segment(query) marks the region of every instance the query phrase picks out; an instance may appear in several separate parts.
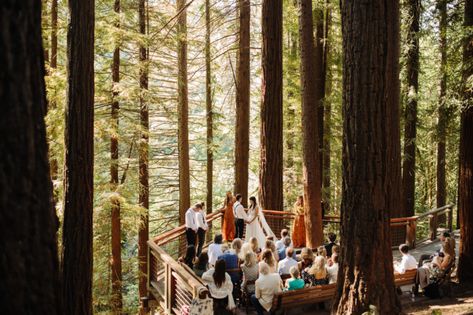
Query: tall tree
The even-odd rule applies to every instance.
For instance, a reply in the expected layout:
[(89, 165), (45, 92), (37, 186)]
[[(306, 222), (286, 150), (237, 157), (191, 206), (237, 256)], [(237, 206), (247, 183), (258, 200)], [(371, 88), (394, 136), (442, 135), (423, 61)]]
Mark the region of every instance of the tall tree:
[(240, 23), (239, 30), (239, 51), (237, 71), (236, 98), (235, 157), (235, 192), (242, 195), (243, 204), (246, 205), (248, 197), (248, 181), (249, 155), (250, 101), (250, 17), (251, 13), (250, 0), (239, 0), (239, 19)]
[(320, 173), (319, 162), (319, 128), (318, 124), (321, 122), (318, 118), (319, 110), (323, 95), (320, 85), (322, 85), (321, 79), (323, 72), (322, 53), (323, 55), (322, 42), (318, 42), (314, 43), (313, 30), (312, 7), (312, 0), (300, 0), (299, 28), (301, 53), (301, 78), (302, 100), (303, 152), (303, 172), (304, 194), (304, 205), (306, 232), (306, 238), (307, 246), (311, 248), (315, 248), (323, 243), (323, 228), (322, 221)]
[(260, 203), (264, 209), (283, 210), (283, 147), (282, 82), (282, 0), (263, 0), (262, 7), (262, 89), (261, 116), (261, 129), (260, 138), (261, 146), (259, 186)]
[(178, 130), (179, 176), (179, 212), (180, 224), (184, 224), (185, 213), (190, 206), (190, 177), (189, 154), (188, 125), (188, 88), (187, 65), (187, 9), (186, 0), (177, 0), (178, 24), (177, 23), (178, 45)]
[(446, 102), (447, 82), (447, 4), (447, 0), (439, 0), (437, 6), (439, 11), (440, 45), (441, 60), (440, 65), (440, 90), (438, 116), (438, 124), (437, 163), (437, 207), (445, 206), (446, 202), (446, 160), (446, 144), (447, 112)]
[(0, 118), (0, 148), (2, 155), (0, 162), (0, 246), (2, 250), (2, 261), (0, 265), (0, 300), (3, 314), (63, 314), (60, 305), (60, 288), (56, 233), (58, 228), (58, 220), (54, 210), (52, 196), (52, 185), (49, 172), (45, 119), (47, 109), (44, 77), (45, 73), (41, 29), (41, 1), (16, 1), (10, 0), (0, 2), (0, 18), (3, 26), (0, 31), (0, 44), (2, 48), (0, 55), (0, 101), (5, 109)]
[[(147, 42), (144, 38), (147, 34), (147, 21), (146, 0), (139, 0), (139, 29), (142, 37), (139, 44), (139, 54), (140, 68), (139, 73), (140, 95), (140, 124), (141, 122), (139, 153), (139, 204), (144, 209), (144, 213), (140, 217), (138, 249), (139, 271), (139, 297), (147, 297), (147, 279), (146, 275), (148, 271), (147, 260), (147, 243), (149, 236), (149, 172), (148, 168), (149, 146), (149, 124), (148, 103), (146, 97), (146, 93), (148, 89), (148, 57)], [(140, 309), (141, 314), (145, 313), (144, 309)]]
[(69, 1), (69, 15), (67, 60), (68, 70), (68, 82), (65, 135), (65, 162), (63, 243), (62, 263), (63, 277), (63, 296), (66, 314), (72, 315), (77, 314), (83, 315), (92, 314), (92, 263), (93, 259), (92, 244), (93, 190), (93, 133), (94, 111), (94, 30), (95, 9), (93, 0)]
[(415, 212), (415, 175), (416, 155), (417, 113), (417, 106), (419, 83), (419, 72), (420, 68), (419, 57), (419, 38), (420, 32), (419, 24), (421, 7), (420, 0), (410, 0), (407, 2), (408, 20), (407, 48), (406, 61), (407, 83), (408, 87), (407, 91), (406, 100), (407, 100), (404, 115), (404, 151), (402, 172), (403, 202), (403, 216), (413, 216)]
[(461, 115), (460, 148), (460, 157), (458, 190), (458, 206), (461, 226), (460, 235), (460, 251), (458, 271), (458, 276), (461, 283), (473, 280), (473, 233), (471, 228), (473, 225), (473, 147), (471, 137), (473, 133), (473, 91), (471, 83), (473, 79), (473, 0), (466, 0), (464, 18), (465, 36), (463, 42), (463, 63), (462, 76), (463, 86), (462, 93), (463, 103)]
[[(122, 305), (122, 294), (121, 290), (122, 274), (121, 243), (121, 232), (120, 203), (117, 190), (119, 183), (119, 148), (118, 137), (119, 115), (119, 92), (120, 70), (120, 49), (118, 41), (116, 41), (113, 54), (112, 69), (112, 90), (111, 121), (112, 129), (110, 148), (111, 164), (110, 168), (111, 180), (111, 191), (114, 192), (111, 199), (111, 246), (112, 250), (111, 265), (112, 289), (112, 307), (115, 313), (121, 313)], [(116, 32), (120, 27), (119, 17), (120, 11), (120, 0), (115, 0), (114, 4), (115, 22)]]
[[(318, 142), (318, 169), (317, 176), (319, 176), (318, 184), (322, 187), (323, 166), (324, 122), (324, 101), (325, 95), (326, 73), (326, 66), (324, 42), (325, 38), (325, 23), (323, 7), (317, 1), (313, 16), (315, 20), (315, 39), (314, 45), (315, 49), (313, 62), (315, 65), (316, 71), (316, 75), (315, 79), (317, 84), (312, 87), (316, 89), (315, 93), (317, 96), (317, 104), (316, 102), (317, 112)], [(314, 29), (313, 25), (311, 29)]]
[(333, 307), (333, 314), (360, 314), (368, 310), (370, 305), (376, 306), (380, 314), (400, 314), (400, 304), (395, 291), (394, 282), (389, 221), (391, 213), (392, 201), (390, 196), (392, 169), (391, 160), (394, 150), (385, 147), (395, 144), (392, 139), (394, 133), (387, 131), (396, 125), (391, 116), (395, 111), (394, 106), (399, 106), (387, 98), (397, 68), (395, 43), (389, 43), (398, 38), (399, 24), (399, 2), (395, 0), (369, 5), (361, 1), (341, 1), (344, 64), (343, 91), (344, 138), (343, 145), (343, 186), (341, 212), (342, 216), (341, 237), (342, 249), (337, 293)]
[(206, 96), (207, 130), (207, 202), (207, 212), (211, 214), (213, 207), (213, 121), (212, 98), (212, 87), (211, 64), (211, 30), (210, 0), (205, 0), (205, 22), (206, 26), (205, 45), (205, 54), (206, 76)]
[[(57, 33), (58, 29), (58, 0), (51, 0), (51, 28), (50, 51), (50, 68), (53, 73), (57, 67), (57, 61), (58, 39)], [(58, 162), (56, 157), (52, 156), (51, 155), (50, 160), (51, 176), (53, 180), (56, 180), (58, 175)], [(56, 106), (55, 101), (49, 101), (50, 108), (55, 108)]]

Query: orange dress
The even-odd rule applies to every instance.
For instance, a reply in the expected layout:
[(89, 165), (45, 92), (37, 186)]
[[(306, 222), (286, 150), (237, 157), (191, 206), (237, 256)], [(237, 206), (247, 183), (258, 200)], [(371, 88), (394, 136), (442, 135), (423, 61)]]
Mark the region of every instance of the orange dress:
[(222, 226), (222, 233), (223, 239), (227, 241), (231, 241), (234, 239), (235, 235), (235, 226), (233, 210), (233, 206), (234, 202), (232, 201), (230, 202), (229, 202), (225, 208)]
[(301, 248), (306, 246), (305, 224), (304, 215), (304, 211), (303, 207), (299, 206), (295, 206), (295, 217), (294, 224), (292, 232), (292, 239), (294, 248)]

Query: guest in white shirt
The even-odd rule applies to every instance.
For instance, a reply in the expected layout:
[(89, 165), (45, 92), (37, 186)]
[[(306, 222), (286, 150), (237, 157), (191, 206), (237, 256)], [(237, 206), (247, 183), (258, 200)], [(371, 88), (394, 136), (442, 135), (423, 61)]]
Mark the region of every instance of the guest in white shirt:
[(282, 281), (278, 273), (270, 273), (269, 266), (264, 262), (259, 262), (259, 277), (255, 283), (255, 293), (251, 297), (251, 301), (253, 305), (256, 309), (258, 315), (263, 315), (265, 311), (270, 311), (273, 301), (274, 295), (282, 290)]
[(222, 244), (223, 238), (221, 234), (217, 234), (214, 238), (214, 243), (210, 244), (208, 249), (209, 263), (210, 266), (214, 266), (219, 256), (223, 255), (222, 248)]
[(230, 275), (226, 271), (226, 265), (224, 260), (218, 260), (215, 265), (215, 268), (212, 268), (204, 273), (202, 277), (203, 282), (208, 286), (210, 294), (214, 300), (214, 313), (216, 314), (225, 313), (226, 308), (231, 310), (235, 308), (235, 304), (232, 296), (233, 286)]
[(249, 220), (248, 219), (247, 215), (241, 202), (242, 197), (241, 194), (237, 194), (236, 197), (236, 201), (233, 206), (234, 215), (235, 219), (235, 237), (238, 238), (243, 239), (243, 234), (245, 221)]
[(278, 273), (281, 275), (286, 275), (290, 274), (290, 269), (292, 266), (296, 266), (298, 265), (297, 261), (293, 258), (294, 254), (294, 252), (293, 248), (289, 247), (287, 248), (286, 249), (286, 257), (278, 262)]
[(417, 269), (417, 262), (415, 258), (407, 252), (410, 250), (407, 244), (401, 244), (399, 247), (399, 251), (400, 251), (402, 255), (402, 259), (400, 263), (396, 261), (394, 264), (394, 271), (400, 274), (404, 274), (406, 271), (411, 270)]
[(196, 220), (196, 212), (197, 212), (203, 208), (200, 204), (196, 204), (195, 206), (188, 209), (185, 215), (185, 216), (186, 238), (188, 246), (193, 245), (195, 246), (196, 237), (197, 229), (198, 231), (198, 226)]
[(339, 266), (338, 258), (338, 254), (334, 253), (331, 257), (331, 262), (330, 266), (329, 263), (326, 268), (329, 280), (329, 284), (336, 283), (338, 274)]
[(196, 211), (196, 221), (198, 229), (197, 231), (198, 243), (197, 252), (197, 256), (199, 256), (202, 251), (203, 246), (204, 244), (206, 231), (208, 230), (208, 226), (203, 208), (203, 205), (197, 213)]

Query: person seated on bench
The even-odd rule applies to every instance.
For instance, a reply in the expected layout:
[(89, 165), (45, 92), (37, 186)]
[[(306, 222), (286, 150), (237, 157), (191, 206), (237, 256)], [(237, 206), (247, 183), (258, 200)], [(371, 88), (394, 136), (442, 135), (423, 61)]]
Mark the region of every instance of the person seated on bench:
[(452, 246), (452, 242), (447, 239), (442, 243), (442, 249), (443, 255), (441, 256), (435, 256), (433, 260), (432, 259), (432, 263), (434, 267), (438, 267), (440, 270), (444, 271), (450, 268), (453, 263), (455, 259), (455, 254), (454, 249)]
[(257, 261), (256, 254), (251, 251), (245, 254), (244, 260), (240, 267), (241, 267), (243, 273), (243, 277), (242, 288), (246, 287), (246, 291), (252, 293), (255, 291), (254, 284), (251, 284), (247, 285), (247, 282), (252, 281), (256, 281), (258, 277), (258, 265)]
[(292, 278), (288, 279), (287, 279), (285, 288), (289, 291), (294, 290), (300, 289), (304, 288), (305, 284), (304, 280), (300, 278), (300, 274), (299, 270), (296, 266), (292, 266), (289, 271)]
[(337, 246), (336, 241), (336, 237), (337, 237), (335, 233), (331, 232), (328, 234), (329, 243), (325, 244), (324, 246), (326, 250), (326, 255), (327, 257), (331, 257), (332, 255), (332, 250), (333, 246)]
[(272, 306), (274, 295), (282, 290), (282, 281), (278, 273), (270, 273), (270, 269), (268, 265), (264, 262), (259, 262), (259, 277), (255, 283), (255, 293), (251, 297), (251, 301), (256, 310), (258, 315), (263, 315), (265, 311), (269, 312)]
[(322, 285), (326, 285), (330, 282), (328, 282), (326, 266), (326, 262), (325, 258), (321, 256), (317, 256), (314, 261), (314, 262), (310, 268), (309, 267), (305, 268), (302, 272), (302, 277), (306, 283), (312, 286)]
[(418, 267), (422, 267), (425, 261), (431, 261), (437, 256), (443, 256), (443, 243), (447, 241), (451, 243), (451, 247), (453, 248), (453, 252), (455, 252), (455, 239), (451, 237), (450, 233), (446, 231), (445, 231), (439, 237), (441, 245), (440, 249), (438, 249), (435, 253), (431, 254), (424, 254), (420, 256), (419, 261)]
[[(289, 231), (286, 229), (282, 229), (281, 232), (281, 238), (275, 242), (276, 248), (279, 251), (286, 246), (284, 244), (284, 240), (286, 237), (290, 237), (289, 235)], [(293, 243), (291, 239), (290, 247), (293, 247)]]
[(283, 241), (283, 247), (280, 249), (278, 249), (278, 255), (279, 261), (284, 260), (282, 259), (286, 258), (286, 250), (291, 247), (291, 243), (292, 243), (291, 239), (289, 237), (285, 237)]
[(210, 269), (202, 275), (203, 282), (207, 285), (210, 294), (214, 301), (214, 314), (231, 314), (226, 310), (233, 310), (235, 306), (232, 293), (233, 289), (233, 284), (230, 276), (226, 271), (226, 265), (224, 260), (216, 260), (215, 267)]
[(399, 250), (402, 254), (402, 258), (401, 262), (395, 261), (394, 264), (394, 269), (395, 273), (403, 274), (408, 270), (412, 270), (417, 269), (417, 262), (415, 258), (411, 255), (407, 252), (409, 252), (409, 248), (407, 244), (402, 244), (399, 246)]
[(265, 249), (263, 252), (261, 257), (261, 261), (266, 263), (269, 267), (270, 269), (270, 273), (276, 273), (277, 271), (277, 263), (274, 257), (273, 252), (269, 249)]
[(193, 268), (194, 273), (199, 277), (202, 277), (203, 273), (207, 271), (208, 269), (208, 263), (209, 259), (208, 254), (206, 250), (204, 250), (199, 256), (196, 261)]
[(254, 253), (257, 255), (258, 258), (258, 260), (262, 250), (261, 249), (259, 245), (258, 241), (256, 237), (251, 237), (249, 241), (249, 242)]
[(329, 284), (336, 283), (338, 274), (339, 267), (338, 258), (338, 254), (334, 253), (333, 253), (331, 259), (330, 257), (330, 262), (331, 263), (327, 262), (327, 268), (326, 266), (329, 282)]
[(243, 242), (240, 238), (236, 238), (232, 241), (231, 245), (231, 249), (239, 256), (240, 253), (242, 248)]
[(314, 255), (311, 249), (309, 248), (303, 248), (301, 251), (300, 257), (300, 261), (298, 264), (299, 271), (302, 272), (304, 269), (312, 266), (314, 259)]
[(298, 262), (293, 258), (294, 254), (294, 249), (290, 247), (289, 247), (287, 248), (286, 249), (286, 257), (278, 262), (278, 273), (281, 275), (285, 275), (290, 274), (290, 269), (295, 266), (297, 268)]
[(323, 246), (319, 246), (317, 249), (317, 256), (321, 256), (325, 258), (326, 259), (328, 259), (326, 258), (330, 256), (327, 256), (327, 252), (325, 247)]
[(214, 266), (219, 256), (223, 254), (221, 247), (222, 245), (223, 238), (221, 234), (217, 234), (214, 238), (214, 242), (213, 243), (209, 245), (208, 250), (209, 260), (209, 264), (210, 266)]
[(266, 249), (272, 250), (271, 251), (273, 254), (274, 258), (276, 262), (276, 264), (279, 260), (279, 254), (276, 248), (275, 243), (271, 240), (267, 239), (265, 243), (265, 245), (263, 249), (262, 248), (263, 253)]
[(226, 268), (227, 272), (230, 276), (234, 285), (238, 283), (241, 279), (241, 276), (239, 270), (239, 260), (238, 256), (233, 249), (229, 249), (227, 244), (222, 244), (221, 248), (223, 252), (223, 254), (218, 257), (218, 260), (224, 260), (226, 264)]

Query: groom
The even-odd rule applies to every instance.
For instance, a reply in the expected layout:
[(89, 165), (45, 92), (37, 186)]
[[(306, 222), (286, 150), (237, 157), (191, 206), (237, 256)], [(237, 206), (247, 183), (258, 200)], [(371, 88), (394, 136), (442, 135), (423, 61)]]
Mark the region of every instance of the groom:
[(243, 234), (245, 221), (247, 221), (247, 215), (241, 202), (242, 197), (241, 194), (237, 194), (236, 197), (236, 201), (234, 205), (233, 204), (233, 209), (235, 220), (235, 237), (238, 238), (243, 239)]

